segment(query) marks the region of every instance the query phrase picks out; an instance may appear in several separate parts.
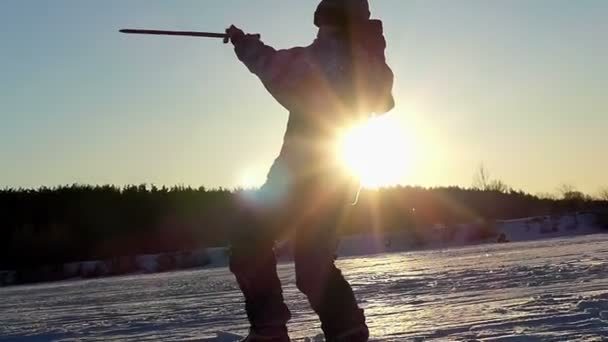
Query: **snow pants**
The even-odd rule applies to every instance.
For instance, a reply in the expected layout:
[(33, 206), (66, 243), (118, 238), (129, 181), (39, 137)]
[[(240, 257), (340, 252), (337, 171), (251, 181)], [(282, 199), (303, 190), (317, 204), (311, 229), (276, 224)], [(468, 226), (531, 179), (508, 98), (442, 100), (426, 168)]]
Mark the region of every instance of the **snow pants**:
[(284, 329), (291, 315), (283, 300), (281, 283), (277, 274), (276, 259), (273, 249), (275, 241), (289, 237), (293, 244), (297, 288), (306, 295), (312, 308), (319, 316), (326, 339), (331, 341), (346, 332), (356, 329), (366, 328), (363, 310), (359, 308), (352, 289), (335, 264), (336, 230), (342, 221), (344, 210), (351, 206), (352, 184), (329, 183), (319, 175), (287, 180), (279, 162), (275, 162), (265, 185), (250, 199), (245, 198), (232, 236), (230, 266), (244, 295), (247, 315), (253, 331)]

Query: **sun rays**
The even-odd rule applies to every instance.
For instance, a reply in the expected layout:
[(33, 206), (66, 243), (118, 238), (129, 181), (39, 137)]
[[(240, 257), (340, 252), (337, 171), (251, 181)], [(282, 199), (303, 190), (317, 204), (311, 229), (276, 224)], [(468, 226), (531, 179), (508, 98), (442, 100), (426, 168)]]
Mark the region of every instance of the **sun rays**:
[(408, 164), (409, 156), (412, 152), (412, 144), (405, 130), (392, 114), (373, 118), (348, 129), (341, 135), (337, 148), (337, 156), (351, 174), (359, 178), (364, 187), (375, 188), (395, 185), (403, 182), (410, 166)]

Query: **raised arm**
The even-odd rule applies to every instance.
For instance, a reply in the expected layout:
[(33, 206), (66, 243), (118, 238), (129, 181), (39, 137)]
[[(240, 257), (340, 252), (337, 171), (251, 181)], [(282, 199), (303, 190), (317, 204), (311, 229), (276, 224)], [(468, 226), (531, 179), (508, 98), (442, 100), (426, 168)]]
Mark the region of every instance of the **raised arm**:
[(304, 80), (310, 71), (310, 66), (308, 62), (303, 48), (296, 48), (284, 50), (277, 50), (263, 43), (258, 35), (245, 34), (239, 29), (233, 26), (227, 30), (235, 49), (235, 52), (239, 60), (244, 63), (247, 68), (261, 80), (264, 85), (279, 102), (288, 109), (292, 109), (293, 97), (297, 96), (298, 89), (302, 86)]

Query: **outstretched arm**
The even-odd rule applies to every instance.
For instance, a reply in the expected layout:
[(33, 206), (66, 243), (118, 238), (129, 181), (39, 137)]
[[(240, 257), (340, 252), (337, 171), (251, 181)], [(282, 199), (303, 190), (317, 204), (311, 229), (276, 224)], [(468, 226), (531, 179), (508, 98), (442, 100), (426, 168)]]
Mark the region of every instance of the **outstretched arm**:
[(235, 48), (235, 52), (239, 60), (243, 62), (248, 69), (257, 76), (258, 76), (264, 85), (281, 104), (287, 107), (291, 97), (296, 94), (299, 87), (309, 71), (309, 67), (303, 52), (303, 48), (296, 48), (285, 50), (277, 50), (263, 43), (258, 35), (245, 34), (238, 28), (232, 26), (227, 31)]

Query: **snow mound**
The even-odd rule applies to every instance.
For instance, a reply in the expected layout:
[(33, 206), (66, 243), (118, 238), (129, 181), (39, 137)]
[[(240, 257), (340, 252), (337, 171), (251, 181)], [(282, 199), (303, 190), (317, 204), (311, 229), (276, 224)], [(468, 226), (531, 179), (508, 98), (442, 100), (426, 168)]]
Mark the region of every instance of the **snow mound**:
[(574, 213), (574, 214), (550, 216), (545, 216), (508, 220), (500, 220), (496, 221), (496, 227), (499, 234), (504, 234), (507, 240), (512, 241), (528, 241), (558, 237), (584, 235), (600, 233), (606, 231), (597, 222), (597, 216), (592, 213)]

